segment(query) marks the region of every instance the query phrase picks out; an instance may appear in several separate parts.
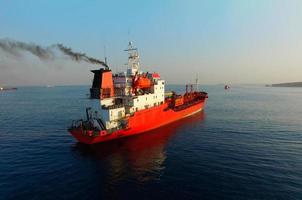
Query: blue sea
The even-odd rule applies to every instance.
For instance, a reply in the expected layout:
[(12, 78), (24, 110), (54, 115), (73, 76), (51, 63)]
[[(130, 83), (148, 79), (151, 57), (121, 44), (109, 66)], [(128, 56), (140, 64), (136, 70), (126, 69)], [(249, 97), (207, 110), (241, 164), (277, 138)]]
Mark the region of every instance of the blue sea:
[[(204, 112), (198, 114), (144, 134), (106, 143), (90, 146), (79, 143), (66, 131), (72, 120), (85, 117), (85, 108), (94, 103), (88, 97), (89, 86), (27, 87), (20, 88), (16, 91), (0, 92), (0, 199), (140, 199), (287, 199), (302, 199), (302, 88), (277, 88), (258, 86), (233, 86), (228, 90), (224, 90), (223, 85), (199, 86), (209, 93), (209, 98)], [(184, 86), (168, 86), (176, 91), (183, 91)]]

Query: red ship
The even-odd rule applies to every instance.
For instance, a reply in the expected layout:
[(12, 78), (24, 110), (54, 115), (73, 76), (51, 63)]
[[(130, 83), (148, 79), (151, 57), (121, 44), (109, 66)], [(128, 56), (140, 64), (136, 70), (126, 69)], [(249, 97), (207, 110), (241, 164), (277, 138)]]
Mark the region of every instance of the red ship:
[(196, 90), (193, 89), (193, 85), (186, 86), (186, 93), (178, 96), (175, 92), (165, 93), (165, 81), (161, 79), (159, 73), (144, 73), (139, 70), (139, 57), (136, 47), (135, 49), (130, 41), (127, 50), (129, 54), (128, 61), (128, 67), (127, 72), (118, 73), (113, 75), (107, 65), (99, 70), (91, 70), (94, 74), (94, 78), (90, 92), (90, 97), (95, 100), (95, 105), (91, 108), (86, 108), (87, 120), (82, 120), (74, 121), (68, 130), (79, 142), (87, 144), (97, 143), (138, 134), (157, 128), (181, 119), (187, 117), (203, 110), (208, 96), (206, 92), (201, 92), (197, 91), (197, 80), (196, 83)]

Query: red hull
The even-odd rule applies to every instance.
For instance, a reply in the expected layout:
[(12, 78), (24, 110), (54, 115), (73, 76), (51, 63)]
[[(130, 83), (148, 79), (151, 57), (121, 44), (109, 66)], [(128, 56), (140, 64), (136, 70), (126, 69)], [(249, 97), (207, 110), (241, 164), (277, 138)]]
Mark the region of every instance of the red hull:
[(166, 103), (162, 105), (150, 108), (150, 109), (139, 111), (129, 118), (128, 129), (124, 129), (108, 134), (107, 133), (96, 136), (89, 136), (89, 134), (85, 134), (81, 128), (74, 129), (68, 130), (78, 141), (82, 143), (89, 144), (98, 143), (123, 137), (125, 137), (142, 133), (165, 125), (181, 119), (187, 117), (203, 110), (205, 105), (206, 97), (204, 100), (199, 102), (196, 104), (179, 111), (175, 111), (171, 109), (165, 110), (169, 105)]

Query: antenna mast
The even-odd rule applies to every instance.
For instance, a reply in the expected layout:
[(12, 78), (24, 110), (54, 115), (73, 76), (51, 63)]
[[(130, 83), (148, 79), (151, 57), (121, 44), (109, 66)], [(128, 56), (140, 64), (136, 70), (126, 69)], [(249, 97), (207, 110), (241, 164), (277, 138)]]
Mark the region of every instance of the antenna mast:
[(198, 88), (198, 74), (197, 72), (195, 81), (196, 87), (196, 91), (200, 90)]
[(107, 65), (107, 61), (106, 50), (106, 46), (104, 44), (104, 60), (106, 65)]
[(134, 74), (139, 73), (139, 57), (137, 49), (138, 48), (134, 48), (133, 43), (130, 41), (128, 45), (128, 49), (124, 50), (128, 52), (128, 65), (127, 74), (130, 75), (136, 75)]

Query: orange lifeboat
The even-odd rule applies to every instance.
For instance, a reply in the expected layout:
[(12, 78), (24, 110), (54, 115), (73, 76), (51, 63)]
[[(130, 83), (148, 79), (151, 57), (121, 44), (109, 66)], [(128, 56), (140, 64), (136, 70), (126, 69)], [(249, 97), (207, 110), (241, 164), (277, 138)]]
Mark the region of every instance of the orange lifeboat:
[(151, 85), (151, 80), (145, 77), (141, 76), (139, 77), (138, 77), (134, 84), (134, 87), (137, 88), (143, 89), (150, 88), (152, 84)]

